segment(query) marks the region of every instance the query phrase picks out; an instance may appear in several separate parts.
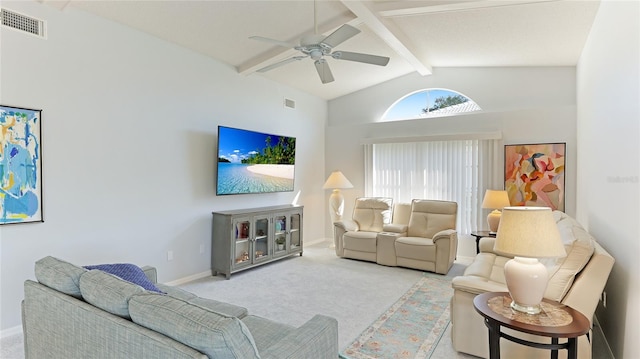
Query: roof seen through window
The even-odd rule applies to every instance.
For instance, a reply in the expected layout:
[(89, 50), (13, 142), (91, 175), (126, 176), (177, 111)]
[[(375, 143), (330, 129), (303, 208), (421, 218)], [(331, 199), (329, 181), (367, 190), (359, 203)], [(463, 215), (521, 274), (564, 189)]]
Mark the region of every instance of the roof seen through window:
[(476, 111), (482, 110), (473, 100), (455, 91), (446, 89), (427, 89), (414, 92), (404, 96), (395, 102), (385, 113), (382, 118), (382, 121), (391, 121), (409, 119), (416, 119), (430, 117), (435, 117), (452, 114)]

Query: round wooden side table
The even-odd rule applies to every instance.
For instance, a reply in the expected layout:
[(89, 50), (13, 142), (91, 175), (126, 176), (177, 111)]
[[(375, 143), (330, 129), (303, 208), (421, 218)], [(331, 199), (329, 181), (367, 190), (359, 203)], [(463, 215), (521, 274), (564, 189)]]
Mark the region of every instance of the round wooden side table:
[[(557, 359), (559, 350), (568, 349), (568, 359), (577, 359), (577, 338), (589, 332), (590, 322), (583, 314), (572, 308), (561, 303), (545, 299), (541, 302), (542, 312), (534, 315), (523, 313), (513, 310), (510, 306), (512, 300), (508, 292), (491, 292), (478, 295), (474, 299), (474, 306), (477, 312), (483, 316), (489, 332), (490, 359), (500, 359), (500, 337), (516, 343), (532, 347), (551, 350), (551, 359)], [(541, 343), (524, 340), (501, 332), (500, 327), (506, 327), (517, 331), (551, 338), (551, 343)], [(560, 344), (558, 338), (567, 338), (567, 342)]]

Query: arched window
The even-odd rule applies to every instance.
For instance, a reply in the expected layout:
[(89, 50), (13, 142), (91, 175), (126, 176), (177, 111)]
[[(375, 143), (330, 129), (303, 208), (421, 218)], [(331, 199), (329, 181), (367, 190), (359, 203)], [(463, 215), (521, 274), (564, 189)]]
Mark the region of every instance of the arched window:
[(382, 117), (382, 121), (392, 121), (408, 119), (417, 119), (477, 111), (482, 110), (475, 102), (466, 96), (458, 92), (452, 90), (431, 88), (410, 93), (399, 99), (389, 107)]

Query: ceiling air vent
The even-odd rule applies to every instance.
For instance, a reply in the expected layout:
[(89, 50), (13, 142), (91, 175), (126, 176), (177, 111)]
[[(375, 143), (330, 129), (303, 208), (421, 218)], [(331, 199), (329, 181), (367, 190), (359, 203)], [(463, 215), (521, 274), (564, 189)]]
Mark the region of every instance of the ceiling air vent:
[(4, 9), (0, 9), (0, 16), (2, 21), (2, 25), (4, 26), (42, 38), (45, 38), (45, 22), (41, 20), (18, 13), (10, 10)]

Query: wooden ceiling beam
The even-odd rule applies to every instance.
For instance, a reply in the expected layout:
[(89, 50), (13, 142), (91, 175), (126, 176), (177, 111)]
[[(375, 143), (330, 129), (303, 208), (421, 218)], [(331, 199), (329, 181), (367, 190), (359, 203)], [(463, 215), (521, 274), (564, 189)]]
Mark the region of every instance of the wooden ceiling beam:
[(393, 24), (379, 15), (376, 11), (372, 10), (372, 3), (369, 1), (363, 1), (341, 0), (343, 4), (388, 45), (409, 63), (420, 74), (424, 76), (432, 74), (432, 69), (430, 65), (420, 60), (415, 53), (415, 49), (406, 35)]

